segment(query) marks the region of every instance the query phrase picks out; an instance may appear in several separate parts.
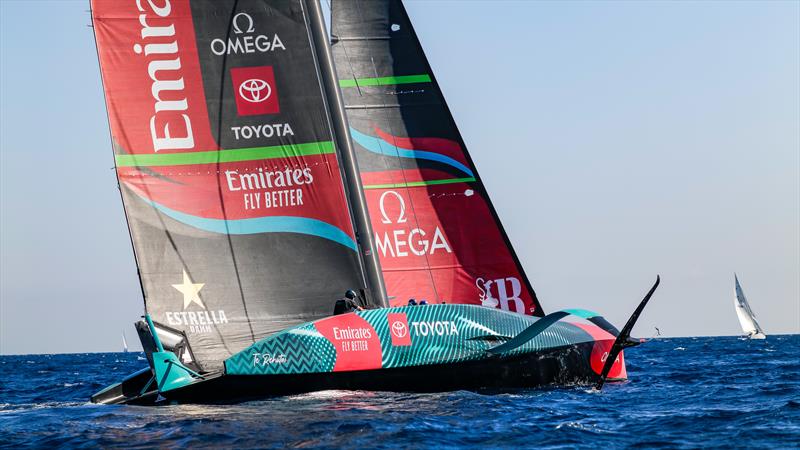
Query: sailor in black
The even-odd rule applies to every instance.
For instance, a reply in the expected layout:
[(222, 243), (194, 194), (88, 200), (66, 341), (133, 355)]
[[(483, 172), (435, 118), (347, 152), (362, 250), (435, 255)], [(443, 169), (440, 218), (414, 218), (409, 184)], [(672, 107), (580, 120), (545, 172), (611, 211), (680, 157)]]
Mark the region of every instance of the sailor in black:
[(336, 301), (333, 315), (337, 315), (351, 312), (356, 311), (365, 310), (359, 303), (357, 294), (353, 290), (349, 290), (345, 293), (344, 297)]

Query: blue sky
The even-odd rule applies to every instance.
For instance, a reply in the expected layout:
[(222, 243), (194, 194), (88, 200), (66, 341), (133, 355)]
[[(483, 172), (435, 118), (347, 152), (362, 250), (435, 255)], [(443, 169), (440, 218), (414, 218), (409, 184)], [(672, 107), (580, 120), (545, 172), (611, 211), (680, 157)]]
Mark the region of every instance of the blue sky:
[[(758, 318), (768, 333), (800, 333), (800, 2), (608, 2), (406, 1), (409, 13), (470, 151), (546, 311), (580, 306), (599, 311), (616, 324), (622, 324), (659, 272), (663, 282), (635, 332), (649, 337), (655, 325), (668, 335), (728, 335), (740, 332), (733, 308), (733, 271), (737, 272)], [(107, 121), (86, 1), (0, 1), (0, 353), (118, 351), (122, 329), (135, 341), (132, 323), (142, 312), (141, 295), (114, 175)]]

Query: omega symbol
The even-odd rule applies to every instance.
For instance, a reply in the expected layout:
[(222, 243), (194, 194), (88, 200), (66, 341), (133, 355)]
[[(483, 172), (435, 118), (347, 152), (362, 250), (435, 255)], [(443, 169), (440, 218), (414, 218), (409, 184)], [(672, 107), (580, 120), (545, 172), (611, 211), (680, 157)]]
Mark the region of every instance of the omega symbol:
[[(254, 32), (254, 22), (251, 16), (246, 13), (242, 12), (237, 14), (233, 17), (232, 22), (233, 30), (235, 34), (250, 33)], [(247, 27), (246, 31), (242, 31), (239, 25), (239, 18), (243, 16), (246, 19)]]
[(397, 198), (400, 205), (400, 209), (398, 217), (396, 223), (403, 223), (407, 222), (407, 218), (405, 216), (405, 204), (402, 196), (395, 191), (385, 191), (381, 196), (379, 200), (379, 206), (381, 211), (382, 217), (382, 223), (389, 224), (393, 223), (386, 211), (385, 206), (385, 200), (387, 195), (391, 194)]

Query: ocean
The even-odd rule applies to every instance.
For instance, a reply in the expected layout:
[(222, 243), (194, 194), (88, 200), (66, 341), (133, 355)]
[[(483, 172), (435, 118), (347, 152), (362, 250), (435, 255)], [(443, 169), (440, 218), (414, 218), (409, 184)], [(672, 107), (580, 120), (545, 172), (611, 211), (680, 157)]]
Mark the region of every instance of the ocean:
[(329, 391), (224, 406), (182, 405), (151, 407), (94, 405), (86, 402), (92, 393), (147, 364), (141, 353), (124, 353), (0, 356), (0, 448), (40, 447), (89, 448), (99, 447), (164, 448), (209, 447), (244, 448), (264, 447), (401, 448), (438, 447), (635, 448), (800, 448), (800, 335), (771, 336), (765, 341), (747, 341), (732, 337), (657, 339), (625, 352), (630, 381), (607, 385), (600, 393), (581, 386), (543, 388), (489, 395), (463, 391), (434, 394), (418, 394)]

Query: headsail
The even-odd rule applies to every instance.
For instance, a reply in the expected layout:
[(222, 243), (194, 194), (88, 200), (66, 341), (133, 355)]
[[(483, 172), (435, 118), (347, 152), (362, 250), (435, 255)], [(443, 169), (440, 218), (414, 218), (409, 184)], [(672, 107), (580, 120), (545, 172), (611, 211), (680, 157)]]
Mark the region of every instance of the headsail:
[(92, 13), (109, 115), (118, 178), (144, 291), (146, 310), (155, 321), (185, 333), (198, 362), (207, 369), (221, 366), (221, 361), (274, 331), (331, 314), (334, 299), (347, 289), (365, 287), (353, 229), (308, 30), (301, 0), (182, 0), (144, 1), (92, 0)]
[(544, 315), (542, 309), (505, 233), (452, 117), (403, 6), (399, 0), (332, 0), (332, 23), (333, 49), (364, 186), (388, 292), (393, 305), (405, 304), (409, 297), (438, 302), (484, 304), (523, 314)]
[(743, 331), (745, 335), (752, 336), (763, 337), (764, 335), (763, 329), (759, 325), (742, 289), (737, 276), (735, 273), (735, 293), (734, 302), (736, 313)]

